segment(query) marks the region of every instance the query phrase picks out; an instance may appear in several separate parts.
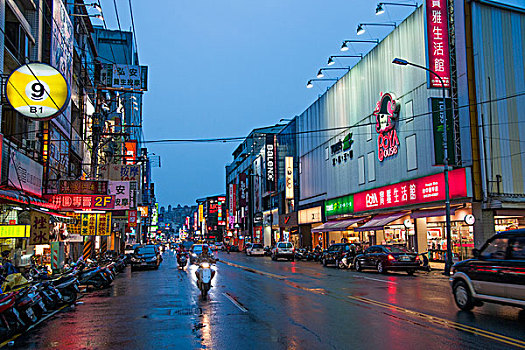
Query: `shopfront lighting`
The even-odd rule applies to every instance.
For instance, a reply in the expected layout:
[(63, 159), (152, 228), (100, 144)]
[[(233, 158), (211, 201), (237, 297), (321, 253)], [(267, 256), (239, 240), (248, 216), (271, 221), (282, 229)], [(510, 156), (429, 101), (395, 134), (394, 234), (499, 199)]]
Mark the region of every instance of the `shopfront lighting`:
[(395, 22), (388, 22), (386, 23), (360, 23), (357, 27), (357, 32), (356, 30), (357, 35), (361, 35), (365, 33), (365, 26), (393, 26), (395, 29), (397, 26)]
[(343, 41), (343, 43), (340, 49), (340, 50), (344, 52), (349, 50), (348, 43), (379, 43), (379, 39), (372, 39), (370, 40), (347, 40)]
[(47, 211), (45, 212), (49, 211), (49, 209), (41, 207), (39, 209), (43, 211)]
[(361, 54), (357, 55), (338, 55), (330, 56), (328, 60), (327, 65), (331, 66), (331, 65), (335, 64), (334, 58), (361, 58), (364, 56)]
[(418, 4), (417, 3), (413, 4), (403, 3), (381, 2), (377, 4), (376, 11), (376, 15), (380, 15), (384, 13), (385, 11), (384, 5), (395, 6), (413, 7), (417, 8), (418, 6)]
[(12, 207), (13, 210), (21, 211), (24, 209), (18, 206), (14, 206), (16, 207)]
[(445, 192), (445, 207), (446, 225), (447, 255), (445, 263), (445, 275), (449, 277), (452, 265), (452, 249), (451, 226), (451, 220), (450, 197), (448, 173), (449, 169), (448, 162), (448, 150), (447, 129), (446, 96), (446, 90), (445, 85), (441, 77), (435, 72), (427, 67), (416, 64), (400, 58), (395, 58), (391, 63), (398, 65), (405, 66), (409, 65), (424, 70), (437, 77), (441, 84), (442, 88), (442, 98), (443, 98), (441, 110), (443, 116), (443, 152), (444, 164)]
[(313, 81), (336, 81), (339, 79), (312, 79), (308, 81), (306, 87), (309, 88), (313, 88), (314, 84), (313, 86)]

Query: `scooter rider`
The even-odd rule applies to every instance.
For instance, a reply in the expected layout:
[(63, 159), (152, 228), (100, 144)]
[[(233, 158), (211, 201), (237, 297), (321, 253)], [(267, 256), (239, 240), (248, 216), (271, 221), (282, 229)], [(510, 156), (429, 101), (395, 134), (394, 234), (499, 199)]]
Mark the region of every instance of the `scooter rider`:
[[(215, 259), (213, 255), (209, 250), (208, 246), (203, 244), (203, 248), (201, 253), (198, 257), (197, 262), (199, 265), (203, 262), (204, 262), (211, 263), (209, 264), (215, 263)], [(198, 281), (199, 278), (198, 273), (198, 269), (195, 273)], [(216, 271), (212, 270), (212, 278), (211, 276), (212, 280)]]

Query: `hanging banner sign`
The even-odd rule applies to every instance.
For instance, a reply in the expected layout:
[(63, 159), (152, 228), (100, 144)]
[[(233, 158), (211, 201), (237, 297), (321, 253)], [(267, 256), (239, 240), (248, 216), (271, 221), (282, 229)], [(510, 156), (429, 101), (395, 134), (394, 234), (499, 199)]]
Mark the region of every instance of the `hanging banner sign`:
[(136, 140), (132, 140), (124, 143), (125, 150), (125, 154), (124, 158), (126, 159), (126, 163), (127, 165), (131, 165), (135, 164), (137, 157), (137, 142)]
[(140, 213), (140, 216), (143, 217), (148, 217), (148, 215), (149, 207), (147, 206), (138, 206), (137, 208)]
[(9, 185), (35, 195), (40, 196), (42, 195), (43, 166), (37, 162), (12, 147), (10, 150), (8, 173), (8, 183)]
[(137, 225), (137, 216), (138, 214), (136, 210), (129, 210), (128, 213), (128, 221), (129, 227), (136, 227)]
[(79, 210), (102, 209), (114, 209), (115, 205), (115, 195), (69, 195), (59, 194), (57, 195), (50, 195), (44, 196), (48, 201), (57, 206), (58, 210), (67, 211)]
[(92, 213), (80, 214), (80, 234), (83, 236), (107, 236), (111, 234), (112, 215), (108, 212), (109, 213), (94, 214)]
[(146, 91), (147, 89), (147, 84), (148, 66), (140, 66), (120, 64), (103, 64), (100, 77), (101, 82), (106, 88), (121, 89), (128, 89)]
[(114, 209), (119, 210), (126, 210), (130, 208), (130, 181), (109, 181), (108, 190), (108, 194), (115, 196), (115, 205)]
[(293, 199), (294, 197), (294, 184), (293, 163), (293, 157), (285, 157), (285, 181), (286, 179), (285, 188), (285, 198), (288, 199)]
[(120, 165), (114, 164), (112, 165), (107, 165), (100, 167), (100, 171), (104, 179), (116, 181), (140, 181), (140, 165)]
[(276, 181), (276, 154), (275, 139), (275, 135), (266, 135), (265, 155), (266, 171), (266, 191), (271, 192), (275, 191), (276, 185), (275, 187)]
[[(450, 88), (450, 64), (449, 59), (450, 51), (449, 46), (448, 23), (448, 17), (447, 0), (426, 0), (426, 14), (427, 36), (427, 51), (429, 66), (430, 69), (438, 74), (442, 78), (444, 87)], [(432, 88), (441, 88), (442, 85), (439, 79), (433, 74), (429, 74), (430, 81), (428, 85)]]
[(386, 158), (394, 156), (398, 153), (399, 141), (395, 127), (395, 125), (399, 112), (399, 105), (392, 94), (388, 93), (381, 93), (380, 98), (373, 113), (376, 119), (376, 131), (378, 134), (377, 144), (378, 148), (378, 159), (381, 163)]
[(248, 199), (247, 176), (244, 172), (239, 175), (239, 204), (241, 208), (247, 207)]
[(67, 107), (70, 99), (70, 91), (65, 78), (59, 71), (50, 65), (39, 63), (32, 63), (21, 66), (11, 74), (6, 83), (6, 96), (9, 103), (16, 111), (27, 117), (37, 120), (48, 120), (60, 113)]
[[(443, 98), (429, 98), (431, 107), (433, 128), (434, 144), (434, 165), (444, 165), (443, 130), (443, 121), (444, 115), (442, 107), (443, 105)], [(445, 98), (445, 109), (447, 117), (447, 137), (448, 153), (449, 165), (455, 163), (455, 144), (452, 109), (451, 100), (450, 98)]]
[(30, 230), (31, 226), (29, 225), (0, 225), (0, 237), (1, 239), (10, 238), (29, 238), (30, 236)]
[(93, 195), (100, 194), (104, 195), (108, 194), (108, 181), (82, 180), (60, 180), (59, 185), (59, 190), (60, 194), (82, 194)]
[(31, 223), (31, 233), (29, 243), (31, 245), (49, 244), (51, 227), (50, 220), (50, 215), (42, 213), (35, 211), (31, 211), (30, 217)]

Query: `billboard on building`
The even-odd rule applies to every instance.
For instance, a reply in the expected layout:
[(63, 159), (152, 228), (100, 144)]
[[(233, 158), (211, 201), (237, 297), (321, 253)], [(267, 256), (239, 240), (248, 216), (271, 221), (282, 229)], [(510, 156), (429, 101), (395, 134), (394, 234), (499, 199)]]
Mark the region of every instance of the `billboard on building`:
[(42, 196), (43, 166), (20, 152), (15, 149), (10, 149), (8, 177), (8, 183), (9, 185), (34, 195)]
[(130, 196), (130, 181), (108, 181), (108, 195), (115, 195), (115, 205), (114, 209), (119, 210), (125, 210), (130, 209), (130, 203), (131, 205)]
[(131, 165), (114, 164), (110, 165), (106, 165), (99, 168), (103, 178), (107, 180), (118, 181), (139, 181), (140, 177), (140, 165)]
[[(51, 53), (50, 62), (53, 67), (57, 68), (59, 72), (63, 75), (68, 85), (71, 86), (73, 73), (73, 45), (74, 35), (73, 26), (66, 8), (63, 1), (59, 0), (53, 0), (53, 9), (51, 25)], [(68, 105), (52, 122), (60, 128), (60, 130), (69, 137), (71, 130), (71, 101)]]
[(124, 143), (125, 151), (124, 158), (125, 156), (126, 164), (131, 165), (136, 163), (137, 157), (137, 141), (135, 140), (130, 140), (132, 141), (127, 141)]
[(108, 194), (108, 181), (86, 180), (59, 180), (59, 194), (88, 194), (92, 195), (99, 194)]

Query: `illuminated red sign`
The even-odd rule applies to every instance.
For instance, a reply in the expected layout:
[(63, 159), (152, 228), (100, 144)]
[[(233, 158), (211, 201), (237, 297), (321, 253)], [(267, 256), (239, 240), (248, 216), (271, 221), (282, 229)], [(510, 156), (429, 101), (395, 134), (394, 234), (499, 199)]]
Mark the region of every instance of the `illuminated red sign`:
[(393, 156), (397, 154), (399, 145), (399, 141), (395, 127), (395, 123), (399, 113), (399, 105), (392, 94), (386, 93), (381, 93), (380, 98), (373, 113), (376, 119), (376, 131), (378, 134), (377, 144), (378, 148), (378, 157), (379, 161), (383, 161), (385, 158)]
[(137, 210), (128, 210), (128, 221), (129, 227), (136, 227), (138, 219), (137, 218), (138, 214)]
[[(427, 41), (428, 45), (427, 49), (429, 61), (429, 68), (436, 73), (443, 79), (443, 83), (446, 88), (450, 87), (450, 74), (449, 51), (448, 21), (447, 0), (426, 0)], [(443, 87), (436, 75), (430, 74), (430, 87), (437, 88)]]
[(115, 195), (78, 195), (58, 194), (56, 195), (52, 195), (46, 196), (46, 199), (54, 205), (60, 210), (66, 211), (79, 210), (102, 209), (113, 209), (115, 204)]
[[(437, 174), (413, 180), (403, 182), (358, 193), (354, 195), (354, 212), (366, 211), (387, 208), (445, 200), (445, 188), (444, 173)], [(467, 191), (466, 172), (464, 168), (449, 171), (449, 187), (450, 199), (461, 198), (467, 197)]]
[(125, 149), (125, 154), (126, 164), (135, 164), (135, 163), (137, 156), (137, 142), (136, 140), (132, 140), (130, 141), (126, 141), (124, 145)]

